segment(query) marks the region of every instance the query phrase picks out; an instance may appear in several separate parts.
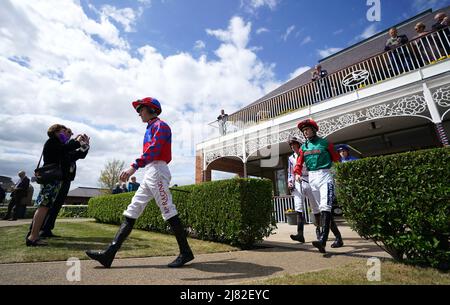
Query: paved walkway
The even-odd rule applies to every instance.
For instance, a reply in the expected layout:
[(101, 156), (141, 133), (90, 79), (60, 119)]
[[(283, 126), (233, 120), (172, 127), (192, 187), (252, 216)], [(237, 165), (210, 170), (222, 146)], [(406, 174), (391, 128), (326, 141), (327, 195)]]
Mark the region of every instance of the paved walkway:
[[(165, 266), (175, 257), (157, 257), (122, 259), (115, 260), (112, 267), (108, 269), (102, 268), (97, 262), (89, 260), (81, 260), (81, 282), (69, 282), (65, 277), (70, 267), (64, 262), (29, 263), (13, 264), (0, 264), (0, 283), (5, 284), (116, 284), (173, 284), (177, 285), (194, 284), (236, 284), (289, 274), (296, 274), (320, 270), (357, 261), (365, 265), (368, 257), (390, 257), (375, 245), (368, 241), (363, 240), (344, 223), (340, 223), (340, 228), (344, 239), (345, 247), (338, 249), (327, 248), (328, 254), (321, 254), (310, 244), (315, 235), (314, 225), (307, 225), (305, 229), (306, 243), (302, 244), (290, 240), (289, 236), (297, 227), (279, 223), (276, 233), (265, 240), (261, 246), (253, 250), (222, 253), (196, 255), (195, 260), (180, 269), (172, 269)], [(8, 225), (4, 221), (0, 221), (0, 227)]]

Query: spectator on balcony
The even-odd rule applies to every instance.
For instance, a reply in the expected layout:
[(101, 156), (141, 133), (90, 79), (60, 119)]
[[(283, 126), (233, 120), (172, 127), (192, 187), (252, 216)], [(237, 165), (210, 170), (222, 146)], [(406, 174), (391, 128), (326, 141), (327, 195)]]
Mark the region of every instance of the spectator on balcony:
[(426, 26), (424, 23), (420, 22), (416, 24), (415, 29), (417, 35), (413, 37), (414, 41), (412, 45), (415, 56), (415, 58), (419, 66), (423, 66), (424, 64), (428, 64), (429, 62), (428, 58), (430, 57), (432, 53), (428, 43), (427, 42), (426, 38), (423, 38), (427, 35), (431, 33), (430, 32), (426, 30)]
[(219, 131), (221, 136), (222, 136), (226, 135), (227, 131), (226, 129), (227, 126), (228, 114), (225, 114), (224, 110), (222, 108), (221, 113), (217, 118), (219, 126)]
[(429, 34), (431, 32), (427, 31), (426, 30), (426, 25), (424, 23), (420, 22), (418, 23), (417, 23), (415, 27), (415, 32), (416, 30), (417, 35), (412, 38), (415, 39), (416, 39), (424, 36)]
[(321, 65), (316, 65), (314, 70), (312, 73), (312, 77), (311, 79), (314, 84), (315, 82), (316, 92), (316, 93), (318, 97), (318, 101), (322, 101), (322, 100), (330, 98), (331, 95), (329, 91), (330, 89), (329, 82), (328, 77), (327, 79), (328, 74), (327, 70), (323, 69), (322, 69)]
[(434, 18), (436, 22), (432, 27), (433, 32), (434, 31), (437, 31), (445, 28), (449, 26), (450, 24), (450, 20), (446, 13), (441, 12), (441, 13), (436, 14), (436, 15)]
[(450, 55), (450, 43), (449, 45), (450, 37), (450, 29), (449, 31), (450, 19), (445, 13), (441, 12), (435, 16), (436, 23), (432, 27), (432, 31), (438, 31), (434, 36), (440, 52), (439, 56), (442, 57)]
[(387, 41), (385, 47), (385, 51), (390, 51), (389, 55), (392, 67), (395, 74), (399, 74), (403, 73), (407, 68), (408, 70), (412, 67), (410, 59), (406, 49), (402, 46), (409, 42), (409, 38), (405, 35), (398, 35), (398, 30), (394, 27), (389, 30), (390, 37)]

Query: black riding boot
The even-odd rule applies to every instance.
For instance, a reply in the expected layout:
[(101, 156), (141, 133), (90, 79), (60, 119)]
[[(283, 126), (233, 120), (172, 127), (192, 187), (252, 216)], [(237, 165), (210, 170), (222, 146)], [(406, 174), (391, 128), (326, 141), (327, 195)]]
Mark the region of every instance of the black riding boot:
[(312, 245), (319, 249), (320, 253), (325, 253), (326, 242), (327, 242), (330, 229), (331, 219), (331, 212), (321, 212), (321, 218), (322, 230), (320, 238), (318, 241), (313, 241)]
[(301, 243), (303, 243), (305, 242), (304, 233), (304, 228), (303, 213), (299, 212), (297, 212), (297, 235), (290, 235), (290, 238), (295, 241), (297, 241)]
[(116, 235), (111, 243), (106, 250), (100, 251), (89, 250), (85, 252), (90, 258), (96, 260), (102, 264), (105, 268), (109, 268), (111, 265), (117, 252), (120, 248), (122, 244), (131, 232), (133, 228), (134, 224), (136, 220), (126, 217), (124, 221), (121, 225)]
[(176, 268), (182, 266), (188, 262), (194, 259), (194, 256), (191, 250), (187, 240), (187, 235), (180, 220), (178, 214), (168, 220), (172, 230), (174, 233), (179, 247), (180, 253), (176, 259), (167, 266), (170, 267)]
[(332, 231), (336, 238), (332, 245), (331, 244), (331, 248), (339, 248), (343, 246), (344, 245), (341, 234), (336, 224), (336, 223), (332, 217), (330, 225), (331, 232)]
[(314, 218), (315, 217), (314, 223), (316, 227), (316, 237), (318, 241), (320, 239), (321, 231), (320, 214), (321, 216), (320, 212), (319, 214), (314, 214)]

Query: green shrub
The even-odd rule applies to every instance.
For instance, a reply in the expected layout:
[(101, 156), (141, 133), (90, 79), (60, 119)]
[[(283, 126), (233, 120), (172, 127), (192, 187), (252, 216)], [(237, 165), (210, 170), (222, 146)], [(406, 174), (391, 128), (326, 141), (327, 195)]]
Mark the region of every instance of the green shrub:
[(86, 205), (63, 205), (58, 215), (58, 217), (74, 218), (87, 218), (88, 216), (88, 206)]
[(426, 265), (441, 268), (447, 268), (450, 261), (449, 241), (450, 221), (450, 149), (442, 148), (400, 154), (375, 158), (371, 158), (337, 165), (336, 175), (338, 200), (350, 225), (362, 237), (373, 240), (396, 260), (419, 265)]
[[(191, 193), (172, 191), (173, 200), (176, 206), (181, 219), (190, 232), (191, 236), (204, 240), (215, 241), (243, 247), (247, 247), (269, 235), (275, 227), (275, 221), (273, 216), (272, 193), (272, 184), (270, 180), (250, 179), (233, 179), (180, 187), (177, 188)], [(88, 215), (103, 223), (117, 224), (121, 222), (123, 212), (131, 201), (134, 193), (121, 194), (92, 198), (89, 202)], [(163, 220), (161, 213), (153, 199), (148, 205), (141, 216), (136, 222), (135, 227), (141, 229), (162, 232), (169, 232), (168, 224)]]
[[(36, 207), (28, 206), (27, 205), (24, 219), (29, 219), (33, 218), (34, 214), (36, 210)], [(3, 207), (0, 207), (0, 218), (3, 218), (6, 214), (7, 210), (7, 206)], [(11, 213), (14, 213), (14, 209), (13, 212)]]

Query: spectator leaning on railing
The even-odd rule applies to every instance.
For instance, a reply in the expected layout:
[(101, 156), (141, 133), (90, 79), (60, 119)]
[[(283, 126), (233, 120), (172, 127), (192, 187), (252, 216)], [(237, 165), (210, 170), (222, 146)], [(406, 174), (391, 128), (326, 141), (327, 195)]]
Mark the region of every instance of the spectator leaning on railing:
[(391, 51), (389, 54), (393, 71), (397, 74), (405, 72), (406, 67), (411, 66), (410, 61), (409, 55), (400, 47), (405, 44), (409, 41), (407, 35), (398, 35), (398, 30), (394, 27), (389, 30), (390, 38), (386, 42), (384, 51)]
[(432, 30), (435, 31), (443, 29), (449, 26), (450, 24), (450, 20), (448, 16), (445, 13), (441, 12), (443, 13), (439, 13), (433, 18), (437, 21), (436, 22), (432, 27)]
[(420, 22), (415, 25), (415, 30), (417, 34), (417, 35), (413, 37), (413, 40), (415, 40), (412, 45), (413, 50), (416, 58), (418, 62), (419, 66), (422, 66), (429, 63), (427, 54), (431, 54), (431, 53), (429, 45), (424, 37), (431, 33), (428, 31), (426, 31), (426, 26), (424, 23)]
[(317, 93), (319, 100), (321, 101), (330, 97), (330, 89), (329, 82), (327, 78), (328, 74), (327, 70), (323, 69), (322, 69), (321, 65), (316, 65), (314, 71), (312, 72), (312, 76), (311, 80), (316, 83)]
[(450, 52), (450, 46), (449, 42), (450, 38), (450, 29), (449, 31), (450, 20), (448, 16), (444, 13), (438, 13), (435, 17), (436, 23), (432, 26), (432, 30), (435, 31), (440, 31), (433, 36), (437, 37), (435, 39), (439, 46), (441, 53), (444, 53), (444, 50), (448, 55)]

